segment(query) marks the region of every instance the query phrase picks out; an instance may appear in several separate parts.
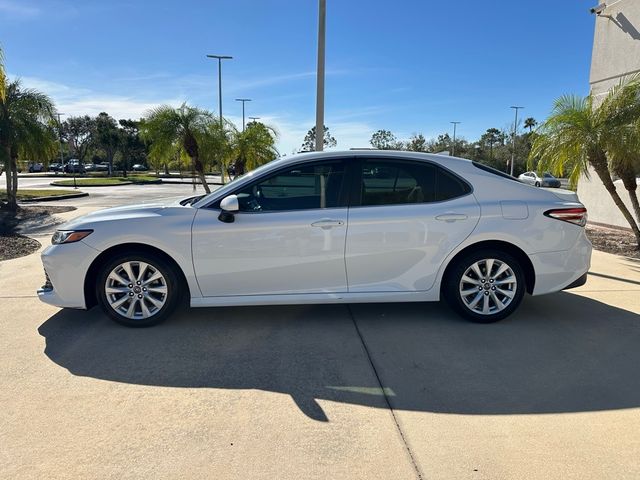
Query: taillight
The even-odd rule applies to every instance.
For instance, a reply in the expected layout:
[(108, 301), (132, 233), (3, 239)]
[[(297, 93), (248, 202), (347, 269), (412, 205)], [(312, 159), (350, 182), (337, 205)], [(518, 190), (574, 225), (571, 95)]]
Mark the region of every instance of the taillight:
[(587, 221), (587, 209), (583, 207), (578, 208), (565, 208), (549, 210), (544, 213), (546, 216), (571, 223), (584, 227)]

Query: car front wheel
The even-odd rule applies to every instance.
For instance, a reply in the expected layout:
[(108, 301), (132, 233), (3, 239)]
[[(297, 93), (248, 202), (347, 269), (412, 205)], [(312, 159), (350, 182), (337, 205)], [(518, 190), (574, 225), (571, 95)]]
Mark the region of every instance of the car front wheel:
[(522, 268), (514, 257), (506, 253), (496, 250), (483, 250), (469, 254), (456, 261), (446, 277), (443, 292), (446, 300), (460, 315), (469, 320), (478, 323), (492, 323), (505, 318), (515, 311), (521, 302), (525, 291), (525, 280)]
[(160, 257), (146, 253), (121, 254), (110, 260), (101, 270), (96, 283), (96, 296), (101, 307), (110, 318), (123, 325), (131, 327), (146, 327), (155, 325), (163, 321), (170, 315), (177, 305), (179, 296), (179, 289), (178, 278), (173, 267)]

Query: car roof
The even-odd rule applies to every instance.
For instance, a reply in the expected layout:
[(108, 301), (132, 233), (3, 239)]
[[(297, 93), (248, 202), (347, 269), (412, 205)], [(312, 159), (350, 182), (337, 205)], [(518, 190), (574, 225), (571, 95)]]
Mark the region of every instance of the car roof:
[(360, 158), (365, 157), (369, 158), (373, 157), (388, 158), (414, 159), (421, 161), (429, 161), (443, 165), (460, 162), (466, 164), (472, 163), (472, 161), (464, 158), (421, 152), (393, 150), (365, 149), (355, 149), (351, 150), (339, 150), (303, 152), (289, 156), (280, 158), (269, 163), (279, 166), (283, 166), (304, 161), (322, 160), (334, 158)]

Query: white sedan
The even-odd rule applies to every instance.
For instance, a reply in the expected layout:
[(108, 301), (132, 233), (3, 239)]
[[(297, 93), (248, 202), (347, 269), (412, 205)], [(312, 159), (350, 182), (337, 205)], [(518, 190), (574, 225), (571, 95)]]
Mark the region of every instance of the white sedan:
[(446, 301), (460, 314), (473, 321), (487, 323), (505, 318), (519, 306), (524, 294), (541, 295), (584, 284), (590, 264), (591, 245), (585, 234), (586, 211), (573, 192), (541, 190), (525, 185), (500, 172), (468, 160), (420, 153), (379, 151), (352, 151), (324, 153), (307, 153), (274, 161), (249, 173), (206, 196), (190, 200), (112, 208), (86, 215), (61, 226), (42, 255), (47, 283), (37, 292), (41, 301), (61, 307), (87, 309), (98, 303), (113, 320), (128, 326), (150, 326), (166, 319), (183, 298), (193, 307), (326, 303)]

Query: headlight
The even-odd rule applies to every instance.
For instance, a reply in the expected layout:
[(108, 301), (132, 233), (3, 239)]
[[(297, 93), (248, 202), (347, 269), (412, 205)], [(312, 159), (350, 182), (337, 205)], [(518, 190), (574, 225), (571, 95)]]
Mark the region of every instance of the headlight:
[(55, 245), (60, 244), (73, 243), (79, 241), (83, 239), (93, 232), (93, 230), (57, 230), (54, 234), (50, 242)]

